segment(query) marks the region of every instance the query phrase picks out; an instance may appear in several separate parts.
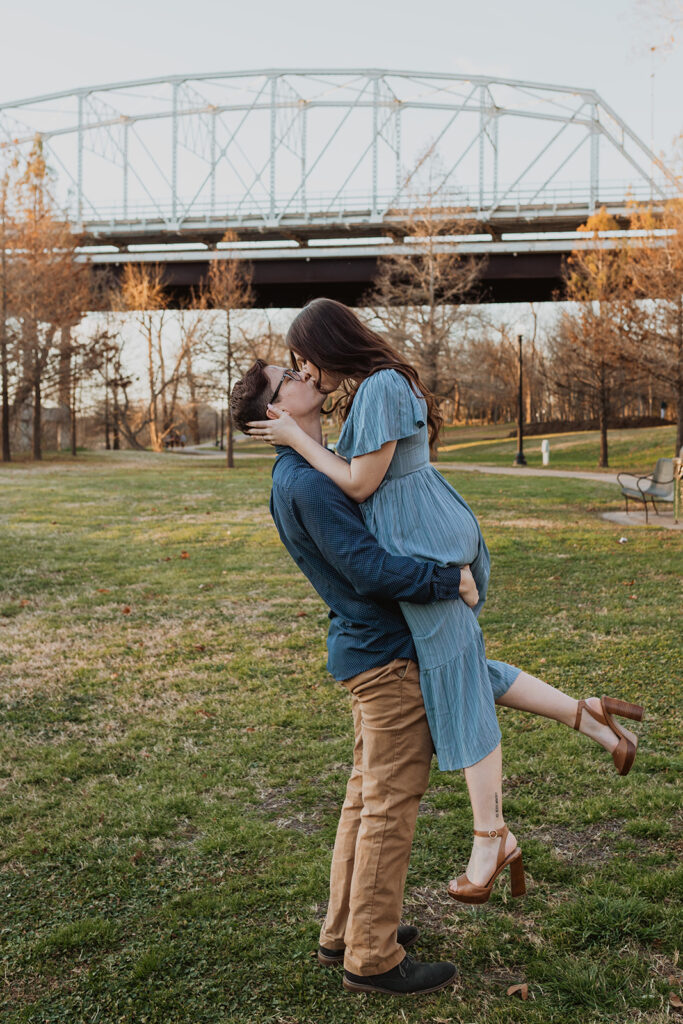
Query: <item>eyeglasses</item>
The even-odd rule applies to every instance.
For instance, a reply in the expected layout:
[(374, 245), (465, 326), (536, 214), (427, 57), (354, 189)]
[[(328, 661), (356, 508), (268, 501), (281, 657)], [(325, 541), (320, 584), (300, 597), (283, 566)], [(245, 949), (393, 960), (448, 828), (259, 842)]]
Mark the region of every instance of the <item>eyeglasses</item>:
[(297, 381), (301, 379), (301, 375), (298, 371), (291, 369), (285, 369), (281, 378), (276, 388), (270, 401), (271, 405), (275, 404), (281, 388), (285, 380), (289, 379)]

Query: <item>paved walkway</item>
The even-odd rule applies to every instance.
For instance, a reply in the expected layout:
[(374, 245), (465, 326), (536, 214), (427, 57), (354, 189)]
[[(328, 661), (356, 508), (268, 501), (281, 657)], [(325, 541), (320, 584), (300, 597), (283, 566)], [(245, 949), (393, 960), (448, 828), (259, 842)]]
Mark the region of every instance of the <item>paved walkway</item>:
[(660, 506), (659, 515), (649, 511), (647, 524), (644, 511), (617, 511), (602, 513), (601, 518), (613, 523), (626, 527), (636, 526), (641, 527), (647, 526), (652, 529), (667, 529), (683, 532), (683, 521), (674, 522), (673, 509)]
[(581, 479), (612, 485), (618, 483), (616, 474), (604, 472), (558, 470), (547, 468), (534, 468), (526, 466), (514, 467), (494, 466), (478, 464), (457, 462), (448, 462), (439, 460), (435, 465), (439, 470), (475, 471), (483, 473), (518, 476), (553, 477)]
[[(440, 470), (449, 470), (518, 476), (554, 477), (582, 479), (611, 485), (617, 482), (616, 474), (585, 471), (574, 471), (527, 467), (509, 467), (440, 460), (433, 464)], [(225, 460), (225, 452), (214, 448), (203, 448), (187, 447), (183, 449), (172, 449), (165, 452), (166, 456), (210, 458)], [(254, 453), (236, 450), (234, 454), (235, 460), (244, 460), (268, 458), (270, 453)]]
[[(585, 471), (574, 471), (527, 467), (509, 467), (441, 460), (433, 464), (439, 469), (517, 476), (521, 475), (543, 477), (575, 478), (608, 484), (616, 484), (617, 480), (616, 474)], [(212, 448), (202, 448), (186, 447), (186, 448), (169, 450), (164, 454), (185, 457), (211, 458), (225, 460), (225, 452)], [(244, 460), (268, 458), (270, 453), (254, 453), (237, 450), (234, 454), (236, 460)]]

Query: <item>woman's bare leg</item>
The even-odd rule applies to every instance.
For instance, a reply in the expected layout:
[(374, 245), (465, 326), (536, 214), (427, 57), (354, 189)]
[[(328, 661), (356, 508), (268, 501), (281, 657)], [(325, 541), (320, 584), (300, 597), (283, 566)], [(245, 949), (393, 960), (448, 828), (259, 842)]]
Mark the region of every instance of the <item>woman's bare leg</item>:
[[(504, 825), (502, 802), (502, 757), (500, 743), (492, 752), (480, 761), (464, 770), (473, 813), (475, 830), (496, 830)], [(576, 717), (578, 701), (534, 676), (522, 671), (504, 694), (495, 701), (499, 705), (533, 713), (559, 722), (573, 728)], [(486, 884), (495, 869), (500, 839), (475, 836), (466, 874), (471, 882), (481, 885)], [(598, 742), (602, 747), (611, 752), (619, 741), (609, 727), (602, 725), (588, 714), (582, 714), (579, 732)], [(506, 841), (506, 853), (512, 852), (516, 845), (516, 838), (510, 831)], [(596, 697), (587, 699), (588, 706), (600, 711), (600, 700)]]
[[(499, 744), (494, 750), (480, 761), (464, 770), (473, 813), (474, 826), (475, 830), (495, 830), (503, 827), (504, 823), (502, 803), (502, 764), (501, 745)], [(466, 873), (471, 882), (481, 885), (486, 883), (494, 872), (501, 839), (475, 836), (472, 850)], [(511, 852), (517, 844), (513, 834), (509, 832), (506, 843), (506, 852)]]
[[(573, 728), (576, 717), (578, 701), (532, 675), (522, 671), (504, 694), (495, 700), (497, 704), (536, 714), (562, 723)], [(588, 714), (581, 715), (580, 732), (599, 743), (603, 748), (611, 752), (617, 745), (618, 739), (608, 726), (602, 725)], [(586, 699), (588, 706), (598, 711), (601, 709), (598, 697)]]

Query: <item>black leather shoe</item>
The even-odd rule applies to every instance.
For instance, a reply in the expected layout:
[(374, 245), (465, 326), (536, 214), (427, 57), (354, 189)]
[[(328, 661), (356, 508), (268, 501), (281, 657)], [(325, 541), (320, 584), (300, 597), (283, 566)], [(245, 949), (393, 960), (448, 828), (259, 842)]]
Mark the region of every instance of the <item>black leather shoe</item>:
[(394, 995), (425, 994), (437, 991), (446, 987), (454, 981), (456, 976), (456, 968), (451, 962), (419, 963), (407, 955), (404, 960), (390, 971), (374, 976), (359, 976), (344, 970), (343, 986), (347, 991), (369, 993), (375, 992)]
[[(345, 948), (343, 947), (339, 950), (326, 949), (325, 947), (318, 946), (318, 962), (324, 966), (331, 966), (343, 963), (344, 958)], [(408, 925), (399, 925), (397, 932), (397, 942), (405, 948), (412, 946), (416, 941), (419, 935), (419, 931), (416, 927)]]

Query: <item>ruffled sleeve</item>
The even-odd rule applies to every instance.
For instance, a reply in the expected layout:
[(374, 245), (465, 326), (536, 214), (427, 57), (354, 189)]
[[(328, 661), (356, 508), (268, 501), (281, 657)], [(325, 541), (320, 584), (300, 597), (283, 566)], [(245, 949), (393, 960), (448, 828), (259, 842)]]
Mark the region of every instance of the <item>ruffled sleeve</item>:
[(350, 413), (344, 425), (336, 449), (337, 453), (348, 459), (378, 450), (387, 442), (411, 436), (424, 426), (426, 421), (426, 404), (416, 396), (409, 381), (400, 373), (392, 369), (378, 371), (362, 382), (355, 396)]

